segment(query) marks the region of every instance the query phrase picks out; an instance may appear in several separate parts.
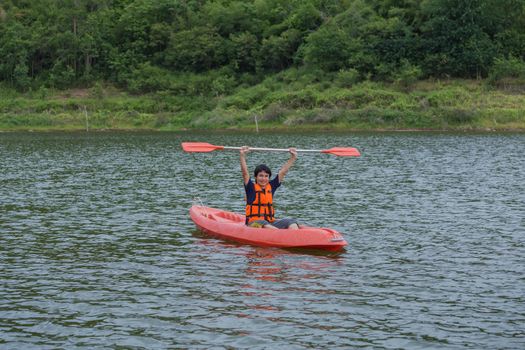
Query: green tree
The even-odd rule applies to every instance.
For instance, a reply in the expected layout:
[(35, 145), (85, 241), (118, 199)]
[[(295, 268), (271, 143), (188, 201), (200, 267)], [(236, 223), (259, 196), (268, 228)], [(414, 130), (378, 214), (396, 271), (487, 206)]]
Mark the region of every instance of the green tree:
[(259, 57), (257, 66), (261, 69), (266, 70), (279, 71), (291, 66), (293, 63), (296, 52), (301, 42), (301, 33), (295, 29), (290, 29), (277, 36), (272, 36), (266, 39), (264, 39), (258, 54)]
[(307, 37), (304, 49), (305, 63), (315, 65), (330, 71), (350, 69), (356, 69), (362, 76), (371, 75), (380, 78), (388, 78), (399, 66), (401, 61), (411, 58), (417, 50), (417, 39), (412, 33), (411, 28), (398, 17), (385, 18), (380, 16), (369, 4), (363, 1), (355, 0), (347, 10), (333, 18), (334, 19)]
[(201, 21), (200, 25), (207, 25), (216, 28), (218, 34), (225, 38), (238, 33), (248, 32), (256, 35), (260, 35), (260, 27), (262, 23), (255, 11), (253, 4), (247, 1), (207, 1), (203, 7), (201, 17)]
[(316, 66), (328, 71), (334, 71), (344, 69), (349, 66), (348, 62), (355, 52), (362, 51), (363, 43), (358, 39), (350, 37), (346, 31), (335, 26), (324, 26), (307, 37), (304, 49), (304, 63)]
[(24, 26), (18, 22), (13, 20), (0, 21), (0, 80), (6, 81), (11, 85), (21, 90), (28, 89), (30, 82), (29, 55), (31, 47), (30, 35)]
[(429, 19), (422, 25), (423, 47), (425, 58), (423, 62), (425, 70), (430, 74), (455, 76), (474, 77), (486, 73), (492, 62), (496, 49), (494, 44), (483, 30), (482, 25), (482, 10), (483, 0), (435, 0), (427, 3), (422, 9)]
[(525, 60), (525, 0), (485, 0), (481, 6), (481, 17), (480, 22), (483, 29), (494, 43), (497, 47), (498, 52), (498, 56), (513, 57), (520, 57)]
[[(149, 89), (171, 86), (168, 80), (185, 71), (198, 73), (228, 70), (244, 81), (256, 81), (246, 76), (260, 77), (265, 73), (282, 71), (294, 66), (308, 65), (327, 71), (345, 71), (360, 79), (367, 77), (391, 81), (409, 80), (421, 76), (485, 77), (493, 66), (496, 58), (525, 60), (525, 0), (211, 0), (70, 0), (2, 0), (0, 9), (0, 80), (22, 89), (40, 85), (64, 87), (90, 83), (97, 79), (107, 79), (122, 86), (144, 80)], [(216, 93), (220, 95), (231, 88), (231, 79), (208, 79), (204, 84), (194, 73), (195, 86), (214, 86)], [(155, 79), (146, 81), (145, 74), (155, 72)]]
[(207, 27), (196, 27), (189, 30), (182, 31), (172, 34), (165, 53), (165, 65), (175, 70), (192, 71), (204, 71), (218, 67), (225, 63), (227, 52), (223, 52), (225, 47), (223, 38), (213, 28)]
[(289, 27), (300, 31), (306, 33), (315, 30), (320, 27), (323, 22), (323, 15), (321, 11), (315, 7), (312, 2), (303, 2), (296, 7), (291, 13), (287, 20)]
[(254, 72), (256, 67), (257, 54), (259, 47), (258, 39), (254, 34), (247, 32), (242, 32), (242, 33), (230, 35), (231, 51), (229, 61), (236, 71), (245, 72)]

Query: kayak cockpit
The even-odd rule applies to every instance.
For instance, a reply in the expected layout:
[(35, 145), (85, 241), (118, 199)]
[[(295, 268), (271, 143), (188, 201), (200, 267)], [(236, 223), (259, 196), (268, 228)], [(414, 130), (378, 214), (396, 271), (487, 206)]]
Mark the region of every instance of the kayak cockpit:
[(217, 211), (213, 212), (202, 212), (202, 215), (208, 218), (209, 219), (219, 222), (237, 223), (244, 222), (244, 217), (238, 214), (230, 212), (220, 211)]

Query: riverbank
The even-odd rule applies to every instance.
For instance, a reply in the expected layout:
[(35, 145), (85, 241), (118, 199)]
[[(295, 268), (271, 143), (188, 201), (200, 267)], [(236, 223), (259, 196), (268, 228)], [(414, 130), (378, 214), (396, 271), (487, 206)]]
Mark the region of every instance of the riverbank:
[(110, 86), (97, 85), (91, 88), (62, 91), (52, 91), (45, 89), (23, 94), (3, 88), (0, 102), (0, 131), (103, 130), (146, 130), (173, 131), (191, 129), (278, 130), (462, 130), (483, 131), (525, 131), (525, 95), (518, 89), (489, 87), (485, 82), (476, 80), (422, 81), (406, 86), (365, 81), (355, 84), (322, 81), (305, 84), (289, 81), (278, 75), (266, 79), (259, 84), (249, 87), (240, 88), (228, 95), (214, 96), (199, 95), (191, 96), (162, 92), (143, 95), (132, 95)]

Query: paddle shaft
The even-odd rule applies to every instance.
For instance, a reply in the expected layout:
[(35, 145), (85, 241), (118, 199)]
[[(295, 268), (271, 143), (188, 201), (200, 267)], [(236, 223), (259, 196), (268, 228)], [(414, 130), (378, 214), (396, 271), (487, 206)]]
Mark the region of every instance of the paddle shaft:
[[(287, 152), (290, 150), (286, 148), (267, 148), (249, 147), (250, 152), (251, 151), (270, 151)], [(297, 152), (303, 152), (318, 153), (323, 151), (321, 150), (301, 149), (296, 149)], [(238, 147), (224, 146), (223, 149), (236, 150), (240, 150), (241, 148), (242, 147)]]

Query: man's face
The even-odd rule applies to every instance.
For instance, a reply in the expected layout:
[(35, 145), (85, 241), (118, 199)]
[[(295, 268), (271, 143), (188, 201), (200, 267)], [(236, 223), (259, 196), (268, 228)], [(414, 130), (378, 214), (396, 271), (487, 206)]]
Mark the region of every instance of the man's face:
[(261, 187), (265, 187), (269, 182), (270, 178), (269, 174), (264, 171), (260, 171), (257, 175), (256, 179), (256, 183), (260, 185)]

